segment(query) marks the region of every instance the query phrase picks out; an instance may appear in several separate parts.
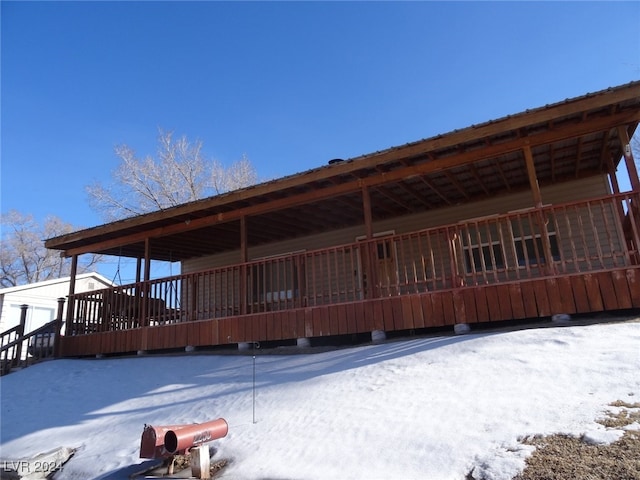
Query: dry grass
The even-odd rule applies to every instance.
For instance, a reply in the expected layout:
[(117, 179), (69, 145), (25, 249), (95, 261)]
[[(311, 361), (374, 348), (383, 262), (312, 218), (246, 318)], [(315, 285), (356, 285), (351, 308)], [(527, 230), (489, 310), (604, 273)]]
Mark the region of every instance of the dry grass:
[[(528, 438), (524, 443), (535, 446), (536, 450), (527, 460), (527, 465), (524, 471), (512, 480), (564, 480), (569, 479), (592, 480), (640, 480), (640, 431), (626, 431), (621, 439), (609, 445), (593, 445), (585, 443), (579, 438), (563, 435)], [(635, 422), (640, 422), (640, 403), (629, 403), (618, 401), (610, 405), (620, 409), (615, 413), (610, 413), (598, 422), (608, 428), (620, 428)]]
[[(147, 478), (160, 478), (164, 477), (171, 478), (195, 478), (191, 477), (181, 476), (181, 473), (191, 468), (190, 463), (191, 457), (189, 453), (182, 455), (175, 455), (164, 460), (161, 467), (154, 467), (143, 473), (152, 473), (153, 476)], [(210, 461), (210, 478), (214, 480), (231, 461), (227, 459), (220, 459)]]

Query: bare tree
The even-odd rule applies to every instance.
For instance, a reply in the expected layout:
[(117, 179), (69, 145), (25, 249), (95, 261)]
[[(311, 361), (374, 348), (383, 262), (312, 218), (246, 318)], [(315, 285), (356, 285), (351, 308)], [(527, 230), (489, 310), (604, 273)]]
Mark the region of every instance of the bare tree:
[[(76, 230), (72, 225), (65, 223), (57, 217), (53, 216), (48, 217), (41, 226), (31, 215), (25, 215), (13, 210), (1, 216), (2, 230), (2, 247), (0, 251), (0, 286), (8, 287), (26, 284), (63, 277), (70, 274), (71, 264), (69, 259), (62, 258), (57, 251), (46, 249), (44, 245), (44, 239), (66, 234)], [(85, 255), (80, 258), (78, 265), (78, 274), (91, 270), (102, 258), (96, 255)]]
[(256, 171), (246, 157), (226, 167), (216, 160), (206, 159), (203, 154), (201, 141), (191, 142), (184, 136), (174, 140), (172, 132), (159, 131), (157, 158), (149, 156), (142, 158), (137, 157), (135, 151), (125, 144), (115, 148), (115, 154), (120, 160), (118, 167), (112, 173), (112, 182), (107, 185), (97, 182), (87, 187), (91, 206), (109, 221), (167, 208), (213, 195), (248, 186), (257, 182)]

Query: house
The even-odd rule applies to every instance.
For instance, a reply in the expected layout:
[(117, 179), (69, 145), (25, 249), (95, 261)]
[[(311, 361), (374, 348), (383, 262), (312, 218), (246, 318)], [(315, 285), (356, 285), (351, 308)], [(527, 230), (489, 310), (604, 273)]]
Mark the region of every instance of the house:
[[(45, 245), (72, 258), (72, 266), (85, 253), (117, 255), (138, 259), (136, 283), (87, 293), (70, 290), (66, 335), (62, 343), (63, 355), (90, 355), (265, 341), (285, 342), (331, 336), (414, 331), (426, 328), (634, 308), (640, 307), (640, 227), (638, 212), (640, 184), (629, 142), (640, 120), (640, 82), (633, 82), (348, 160), (335, 159), (318, 168), (217, 196), (49, 239)], [(180, 275), (150, 280), (151, 260), (180, 261)]]
[[(18, 325), (21, 317), (21, 305), (28, 305), (24, 334), (30, 332), (57, 318), (58, 299), (66, 297), (70, 289), (70, 276), (28, 284), (0, 289), (0, 332), (4, 332)], [(115, 284), (96, 272), (90, 272), (75, 276), (75, 292), (81, 293), (113, 287)]]

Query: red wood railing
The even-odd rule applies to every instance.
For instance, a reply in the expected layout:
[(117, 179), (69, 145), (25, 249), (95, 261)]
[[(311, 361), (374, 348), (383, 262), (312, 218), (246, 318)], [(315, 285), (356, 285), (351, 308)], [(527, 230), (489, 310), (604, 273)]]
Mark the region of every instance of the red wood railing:
[(404, 234), (386, 236), (318, 250), (298, 252), (219, 268), (71, 296), (72, 322), (67, 321), (67, 335), (129, 329), (137, 327), (242, 315), (263, 312), (341, 303), (367, 299), (518, 281), (546, 276), (565, 275), (619, 268), (639, 264), (640, 232), (637, 215), (628, 215), (639, 202), (638, 193), (625, 193), (589, 200), (517, 211)]
[(26, 367), (40, 360), (57, 355), (56, 346), (60, 326), (62, 322), (62, 309), (65, 299), (58, 299), (58, 315), (56, 319), (32, 331), (25, 334), (24, 331), (26, 320), (28, 305), (21, 305), (20, 321), (18, 325), (0, 334), (0, 376), (10, 373), (12, 369)]

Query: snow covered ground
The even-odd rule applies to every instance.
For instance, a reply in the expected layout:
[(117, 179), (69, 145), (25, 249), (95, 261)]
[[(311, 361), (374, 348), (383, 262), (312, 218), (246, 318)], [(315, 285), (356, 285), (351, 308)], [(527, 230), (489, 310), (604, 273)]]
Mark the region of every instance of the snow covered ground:
[(122, 468), (145, 462), (138, 458), (141, 434), (145, 424), (157, 425), (202, 422), (222, 417), (229, 421), (229, 435), (212, 443), (217, 450), (214, 458), (233, 459), (221, 478), (248, 480), (267, 479), (463, 479), (472, 468), (491, 479), (509, 479), (521, 469), (530, 448), (517, 442), (522, 436), (563, 432), (597, 438), (606, 428), (595, 422), (613, 401), (640, 402), (640, 322), (582, 325), (413, 339), (312, 354), (284, 355), (255, 355), (255, 404), (253, 384), (254, 356), (191, 354), (176, 356), (49, 361), (1, 378), (1, 459), (28, 457), (63, 445), (79, 450), (55, 478), (81, 480), (127, 478)]

